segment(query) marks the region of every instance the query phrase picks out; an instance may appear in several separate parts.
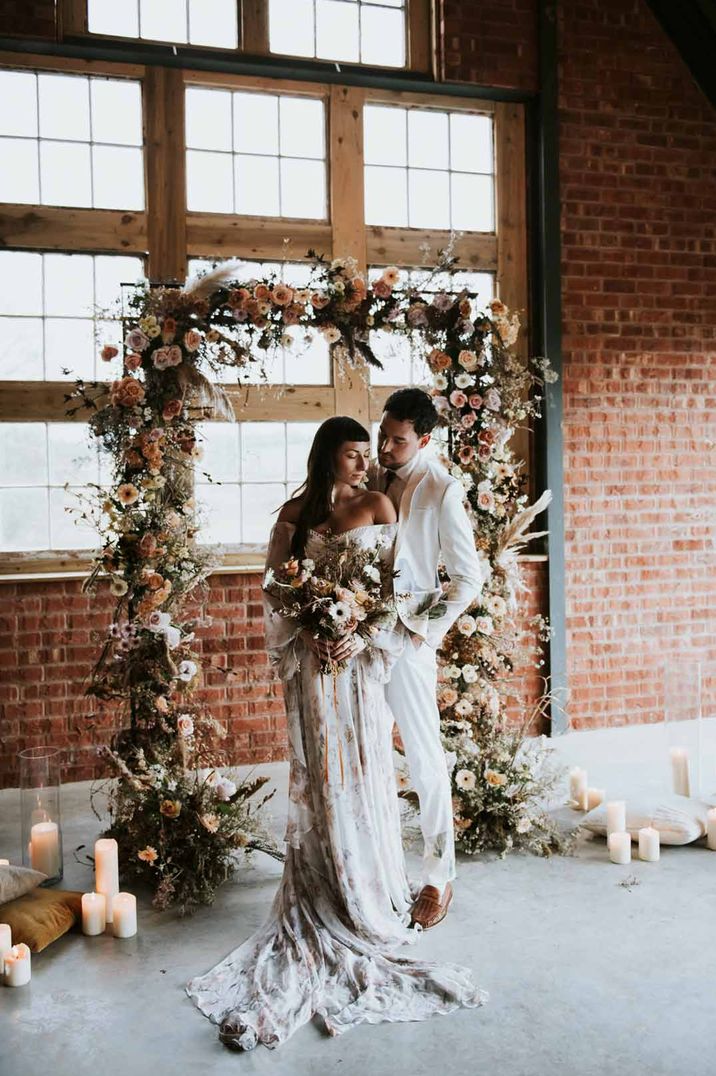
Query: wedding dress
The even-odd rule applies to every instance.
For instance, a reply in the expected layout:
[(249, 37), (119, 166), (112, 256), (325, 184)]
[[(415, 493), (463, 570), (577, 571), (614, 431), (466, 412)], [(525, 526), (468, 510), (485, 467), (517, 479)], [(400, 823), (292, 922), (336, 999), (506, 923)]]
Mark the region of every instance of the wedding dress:
[[(315, 657), (297, 636), (294, 624), (279, 615), (265, 596), (267, 644), (283, 682), (289, 733), (289, 809), (285, 837), (287, 852), (282, 879), (265, 924), (207, 973), (189, 980), (185, 991), (205, 1016), (220, 1026), (220, 1038), (228, 1045), (249, 1050), (259, 1042), (274, 1048), (317, 1014), (332, 1036), (363, 1022), (422, 1020), (433, 1014), (482, 1004), (488, 998), (464, 967), (409, 959), (398, 952), (401, 945), (419, 940), (419, 932), (410, 928), (411, 889), (406, 875), (392, 753), (392, 717), (384, 698), (384, 684), (403, 644), (399, 633), (381, 630), (372, 647), (351, 659), (346, 670), (335, 677), (320, 675)], [(360, 526), (344, 533), (346, 539), (381, 548), (380, 556), (392, 560), (397, 524)], [(266, 565), (276, 567), (288, 559), (293, 525), (279, 521), (272, 530)], [(320, 532), (310, 531), (304, 556), (319, 556), (326, 540)]]

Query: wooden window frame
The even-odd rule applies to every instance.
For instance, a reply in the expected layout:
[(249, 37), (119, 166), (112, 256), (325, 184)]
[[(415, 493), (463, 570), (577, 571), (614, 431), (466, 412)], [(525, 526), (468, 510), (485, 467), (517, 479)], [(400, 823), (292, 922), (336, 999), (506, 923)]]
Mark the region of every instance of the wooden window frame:
[[(88, 0), (58, 0), (58, 39), (67, 42), (107, 42), (130, 44), (139, 48), (170, 47), (178, 51), (189, 49), (208, 54), (274, 57), (278, 60), (295, 60), (328, 67), (335, 69), (335, 61), (321, 58), (298, 57), (288, 54), (271, 52), (269, 46), (269, 0), (237, 0), (238, 46), (232, 49), (93, 33), (88, 30)], [(436, 21), (435, 0), (406, 0), (406, 62), (404, 66), (378, 68), (387, 72), (412, 73), (435, 76), (434, 46)], [(341, 68), (356, 70), (369, 66), (360, 63), (340, 61)]]
[[(149, 280), (184, 281), (189, 257), (267, 260), (302, 260), (310, 246), (330, 257), (353, 255), (364, 272), (369, 265), (417, 266), (424, 260), (421, 246), (427, 239), (435, 250), (447, 244), (449, 233), (368, 225), (364, 223), (363, 103), (377, 103), (488, 113), (494, 116), (496, 232), (460, 234), (454, 245), (461, 267), (496, 273), (496, 292), (513, 310), (528, 311), (525, 112), (524, 104), (431, 93), (421, 93), (200, 71), (184, 68), (0, 52), (0, 67), (139, 79), (142, 85), (145, 148), (146, 208), (142, 212), (0, 203), (0, 246), (6, 250), (81, 252), (145, 256)], [(184, 89), (199, 86), (318, 96), (326, 102), (329, 213), (327, 222), (186, 211)], [(369, 386), (361, 370), (334, 365), (331, 385), (227, 386), (239, 421), (319, 421), (334, 414), (350, 414), (366, 424), (379, 419), (384, 401), (395, 386)], [(64, 398), (69, 382), (4, 381), (0, 386), (0, 421), (67, 421)], [(0, 554), (0, 578), (87, 574), (92, 559), (88, 551), (29, 552)], [(225, 553), (220, 571), (255, 571), (263, 559), (260, 553)], [(528, 331), (522, 332), (519, 344), (525, 354)], [(524, 458), (530, 458), (526, 439), (519, 446)]]

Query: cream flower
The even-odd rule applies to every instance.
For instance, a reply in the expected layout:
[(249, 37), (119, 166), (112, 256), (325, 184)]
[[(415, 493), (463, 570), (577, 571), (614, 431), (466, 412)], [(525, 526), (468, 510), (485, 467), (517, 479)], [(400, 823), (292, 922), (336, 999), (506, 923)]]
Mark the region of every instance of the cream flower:
[(192, 717), (188, 714), (181, 714), (177, 720), (177, 730), (182, 737), (189, 738), (194, 732), (194, 723)]
[(457, 787), (466, 790), (473, 790), (476, 786), (476, 776), (471, 770), (461, 769), (455, 775), (455, 783)]
[(473, 635), (476, 629), (476, 624), (475, 620), (472, 616), (465, 614), (459, 618), (456, 625), (459, 632), (464, 636), (469, 637)]
[(478, 678), (478, 672), (475, 666), (471, 664), (467, 664), (462, 667), (461, 674), (465, 683), (474, 683)]
[(322, 334), (327, 343), (331, 344), (336, 342), (341, 339), (341, 332), (334, 326), (329, 325), (321, 329)]
[(455, 706), (455, 710), (458, 715), (462, 717), (468, 717), (473, 711), (473, 706), (469, 699), (465, 698), (461, 698)]
[(502, 787), (507, 784), (507, 776), (490, 768), (485, 769), (485, 779), (488, 784), (493, 787)]
[(507, 605), (504, 599), (499, 595), (490, 595), (485, 604), (490, 614), (498, 619), (504, 616), (507, 610)]
[(199, 817), (200, 822), (209, 833), (214, 833), (218, 830), (220, 821), (218, 816), (215, 814), (204, 814)]
[(124, 506), (129, 506), (135, 503), (139, 497), (139, 491), (135, 485), (131, 483), (122, 483), (117, 490), (117, 498)]

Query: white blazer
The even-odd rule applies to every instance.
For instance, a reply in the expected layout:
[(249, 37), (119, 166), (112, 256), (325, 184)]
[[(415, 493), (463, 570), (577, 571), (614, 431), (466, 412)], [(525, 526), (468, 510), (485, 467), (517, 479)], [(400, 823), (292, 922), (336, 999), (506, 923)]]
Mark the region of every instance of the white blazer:
[[(436, 649), (453, 623), (478, 596), (491, 573), (487, 559), (476, 550), (473, 528), (464, 505), (462, 485), (438, 462), (421, 451), (400, 498), (394, 567), (399, 574), (393, 583), (399, 618), (410, 631), (421, 637)], [(368, 488), (384, 491), (387, 472), (375, 462), (369, 467)], [(450, 578), (449, 588), (443, 592), (438, 575), (438, 563), (441, 559)], [(427, 615), (433, 607), (433, 616)]]

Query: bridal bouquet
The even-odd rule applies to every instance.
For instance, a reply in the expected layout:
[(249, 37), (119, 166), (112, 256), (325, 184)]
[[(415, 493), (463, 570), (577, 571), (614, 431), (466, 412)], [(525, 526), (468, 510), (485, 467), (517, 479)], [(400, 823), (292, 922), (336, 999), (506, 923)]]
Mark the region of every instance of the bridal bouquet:
[[(329, 539), (325, 546), (325, 554), (319, 558), (290, 559), (275, 569), (269, 568), (264, 576), (263, 589), (278, 602), (277, 613), (311, 632), (314, 638), (334, 642), (352, 632), (362, 637), (368, 645), (380, 629), (394, 627), (396, 614), (392, 591), (393, 569), (381, 556), (381, 545), (366, 549), (353, 540), (339, 541)], [(346, 668), (347, 661), (321, 663), (321, 673), (334, 675)]]

